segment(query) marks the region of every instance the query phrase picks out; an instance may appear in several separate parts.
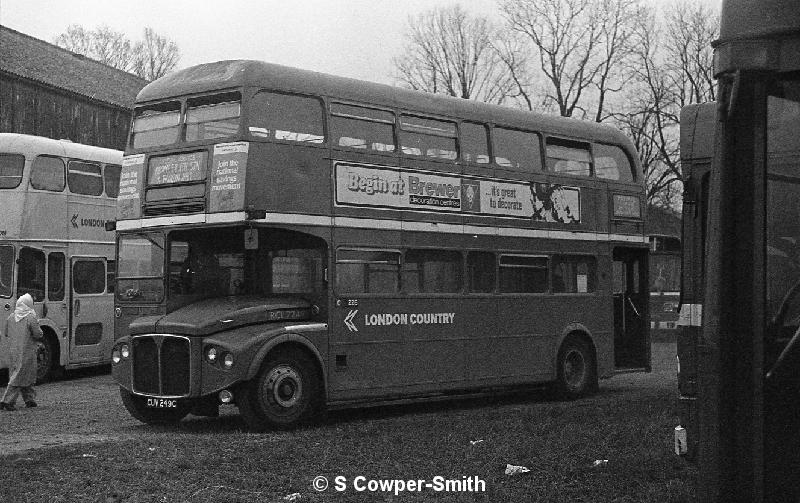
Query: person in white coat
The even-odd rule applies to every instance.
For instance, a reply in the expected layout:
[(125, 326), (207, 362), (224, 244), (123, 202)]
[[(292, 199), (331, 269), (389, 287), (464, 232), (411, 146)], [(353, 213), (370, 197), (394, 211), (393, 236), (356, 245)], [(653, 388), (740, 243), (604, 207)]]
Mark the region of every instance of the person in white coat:
[(43, 333), (38, 322), (38, 318), (33, 308), (33, 300), (30, 294), (25, 294), (17, 300), (15, 310), (5, 321), (5, 337), (10, 337), (11, 363), (8, 385), (0, 401), (0, 410), (7, 411), (14, 411), (17, 398), (21, 394), (26, 407), (36, 407), (36, 393), (34, 387), (37, 375), (37, 342), (43, 339)]

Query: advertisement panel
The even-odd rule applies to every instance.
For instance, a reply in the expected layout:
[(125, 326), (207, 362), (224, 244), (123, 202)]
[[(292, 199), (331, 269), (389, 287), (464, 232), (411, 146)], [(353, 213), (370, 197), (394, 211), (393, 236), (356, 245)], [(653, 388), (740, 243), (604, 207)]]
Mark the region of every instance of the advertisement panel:
[(445, 175), (422, 171), (347, 163), (337, 163), (335, 167), (336, 185), (336, 204), (343, 206), (359, 206), (444, 212), (465, 213), (527, 219), (537, 222), (580, 223), (580, 192), (579, 188), (547, 183), (505, 181), (486, 178)]

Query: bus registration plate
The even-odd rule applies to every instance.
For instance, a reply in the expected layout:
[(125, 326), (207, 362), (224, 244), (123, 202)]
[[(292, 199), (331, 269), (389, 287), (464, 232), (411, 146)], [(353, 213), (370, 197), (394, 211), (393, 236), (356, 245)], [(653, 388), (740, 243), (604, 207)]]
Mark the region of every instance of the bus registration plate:
[(177, 408), (177, 400), (173, 399), (168, 399), (148, 398), (145, 405), (149, 408)]

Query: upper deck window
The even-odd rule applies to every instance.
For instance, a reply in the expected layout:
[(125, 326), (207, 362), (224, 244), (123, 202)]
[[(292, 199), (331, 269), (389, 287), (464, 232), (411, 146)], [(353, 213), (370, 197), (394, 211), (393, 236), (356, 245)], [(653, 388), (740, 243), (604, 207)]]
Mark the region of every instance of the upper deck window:
[(17, 154), (0, 154), (0, 189), (13, 188), (18, 187), (21, 181), (25, 160), (23, 155)]
[(187, 103), (186, 124), (186, 141), (206, 140), (236, 135), (239, 129), (240, 108), (241, 98), (239, 92), (190, 99)]
[(612, 145), (594, 144), (595, 164), (595, 173), (598, 178), (631, 182), (635, 180), (633, 169), (628, 157), (620, 147)]
[(68, 164), (68, 171), (67, 180), (71, 192), (78, 194), (93, 195), (97, 196), (103, 194), (103, 179), (100, 165), (81, 161), (70, 161)]
[(451, 160), (455, 160), (457, 156), (456, 139), (456, 128), (455, 123), (406, 115), (401, 115), (401, 148), (403, 153), (409, 155)]
[(168, 102), (158, 104), (139, 107), (135, 109), (133, 128), (133, 148), (145, 148), (164, 145), (168, 145), (176, 143), (179, 137), (180, 128), (181, 106), (180, 102)]
[(548, 138), (546, 154), (547, 160), (547, 166), (550, 172), (588, 177), (591, 176), (591, 156), (588, 144), (580, 142), (552, 138)]
[(465, 161), (474, 163), (483, 164), (489, 163), (488, 134), (487, 128), (483, 124), (469, 123), (466, 122), (461, 124), (461, 149), (462, 157)]
[(65, 170), (64, 162), (60, 157), (46, 156), (37, 156), (33, 163), (31, 170), (30, 185), (35, 189), (59, 192), (63, 191), (65, 187)]
[(395, 152), (394, 131), (394, 116), (392, 112), (361, 107), (357, 106), (334, 103), (331, 106), (331, 134), (335, 145), (345, 147), (384, 152)]
[(493, 142), (495, 161), (499, 166), (530, 171), (541, 171), (541, 151), (539, 135), (535, 133), (497, 127), (493, 129)]
[(105, 166), (104, 173), (105, 191), (107, 196), (114, 198), (118, 197), (119, 190), (121, 167), (120, 165), (112, 165), (110, 164)]
[(251, 135), (258, 137), (279, 140), (309, 143), (324, 143), (324, 111), (320, 99), (303, 96), (284, 94), (262, 91), (253, 98), (249, 121), (249, 131)]

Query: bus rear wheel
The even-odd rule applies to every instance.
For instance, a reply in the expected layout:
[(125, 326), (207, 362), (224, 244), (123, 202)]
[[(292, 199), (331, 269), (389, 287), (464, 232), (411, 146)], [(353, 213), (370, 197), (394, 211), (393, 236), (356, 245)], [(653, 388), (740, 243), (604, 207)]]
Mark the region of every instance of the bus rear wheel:
[(258, 375), (246, 385), (244, 396), (238, 404), (242, 417), (250, 430), (257, 431), (264, 431), (270, 428), (279, 429), (290, 429), (309, 421), (315, 417), (320, 407), (322, 391), (321, 382), (314, 361), (305, 353), (293, 350), (279, 352), (268, 357), (262, 365)]
[(177, 423), (189, 413), (190, 408), (188, 405), (179, 403), (178, 407), (166, 409), (147, 408), (145, 404), (145, 398), (133, 394), (120, 386), (120, 395), (125, 407), (134, 418), (146, 424), (168, 424)]
[(561, 398), (570, 400), (585, 396), (597, 389), (597, 372), (594, 354), (589, 345), (584, 339), (570, 335), (563, 343), (559, 351), (557, 363), (557, 379), (555, 385), (555, 393)]

